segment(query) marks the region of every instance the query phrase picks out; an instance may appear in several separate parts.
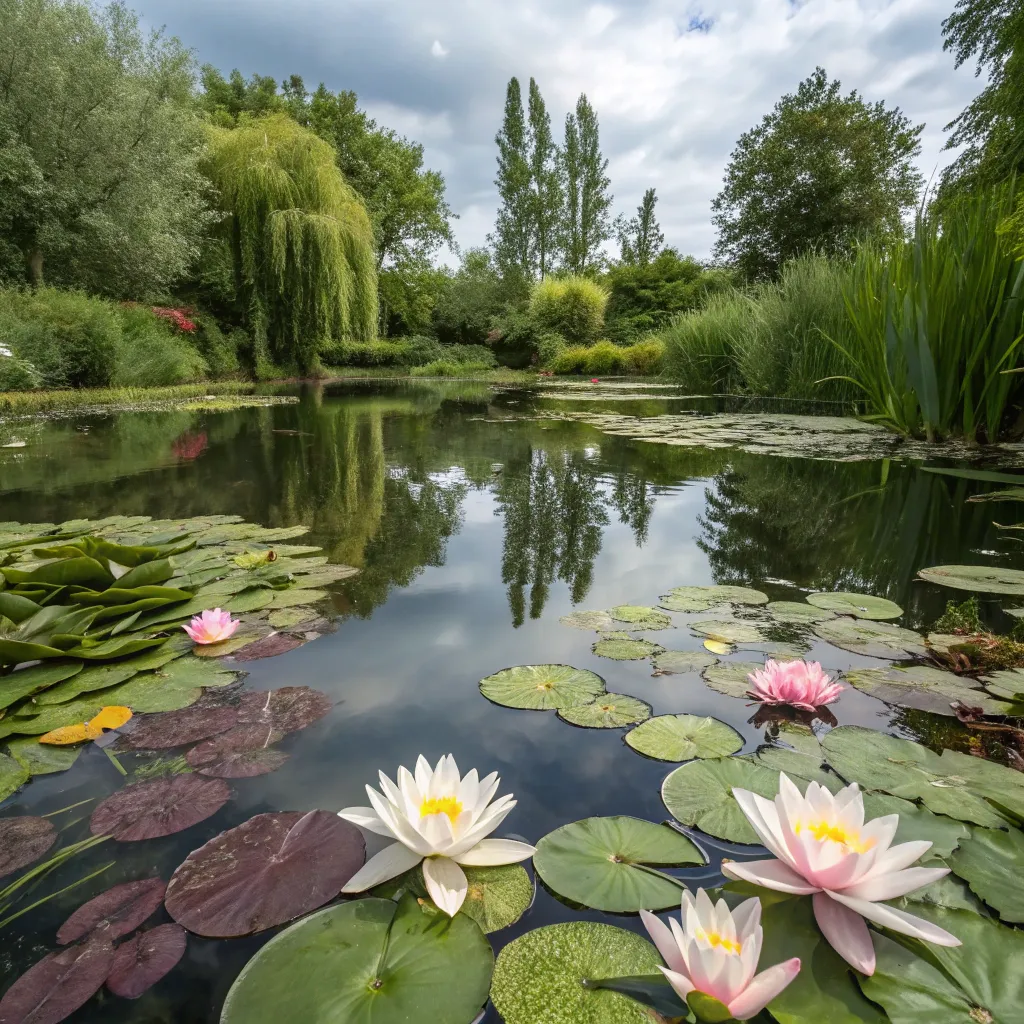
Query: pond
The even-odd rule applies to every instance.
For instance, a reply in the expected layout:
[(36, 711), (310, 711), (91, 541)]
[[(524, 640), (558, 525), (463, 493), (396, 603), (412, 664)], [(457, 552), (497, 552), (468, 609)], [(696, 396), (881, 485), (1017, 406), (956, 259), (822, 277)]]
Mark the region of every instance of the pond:
[[(507, 666), (563, 664), (598, 674), (610, 692), (640, 698), (657, 715), (711, 716), (735, 730), (746, 754), (779, 736), (779, 719), (705, 683), (697, 670), (659, 674), (651, 657), (620, 661), (593, 653), (599, 634), (559, 622), (574, 611), (655, 605), (674, 588), (717, 584), (756, 588), (775, 601), (804, 602), (811, 591), (850, 591), (886, 598), (904, 609), (897, 624), (926, 634), (949, 600), (969, 596), (915, 578), (923, 567), (965, 563), (1024, 569), (1021, 545), (992, 521), (1013, 522), (1013, 505), (966, 500), (992, 484), (928, 471), (920, 461), (813, 459), (637, 440), (558, 414), (653, 416), (711, 407), (671, 394), (580, 395), (491, 388), (481, 383), (419, 381), (340, 384), (294, 389), (297, 402), (263, 408), (122, 413), (0, 424), (0, 453), (0, 522), (53, 523), (118, 515), (173, 519), (229, 514), (268, 527), (307, 526), (302, 543), (321, 547), (329, 562), (357, 567), (359, 574), (330, 585), (320, 611), (334, 623), (321, 637), (276, 657), (241, 663), (247, 690), (306, 685), (330, 695), (331, 713), (279, 743), (289, 758), (271, 774), (230, 780), (231, 797), (214, 815), (172, 836), (87, 849), (54, 871), (16, 910), (98, 871), (94, 877), (2, 926), (3, 988), (55, 946), (55, 931), (76, 907), (119, 882), (158, 875), (166, 881), (189, 852), (262, 811), (329, 810), (367, 803), (363, 786), (425, 755), (431, 763), (452, 752), (462, 770), (496, 771), (517, 805), (498, 833), (532, 843), (567, 823), (594, 816), (626, 815), (656, 823), (668, 820), (660, 785), (679, 764), (644, 756), (626, 745), (622, 728), (578, 728), (549, 711), (518, 710), (485, 700), (477, 683)], [(239, 939), (190, 937), (181, 963), (135, 1001), (100, 992), (67, 1019), (77, 1022), (214, 1022), (242, 966), (281, 928)], [(95, 743), (65, 772), (36, 776), (0, 806), (0, 816), (54, 814), (69, 842), (86, 837), (92, 807), (128, 782)], [(1002, 734), (977, 731), (951, 715), (892, 705), (849, 685), (830, 710), (838, 721), (1006, 763)], [(802, 624), (759, 621), (764, 635), (752, 644), (742, 639), (720, 656), (726, 665), (794, 651), (835, 674), (889, 663), (830, 644)], [(639, 917), (572, 906), (540, 883), (532, 906), (514, 925), (489, 935), (495, 952), (521, 935), (557, 921), (601, 921), (643, 934)], [(672, 650), (709, 654), (691, 622), (724, 617), (713, 610), (670, 614), (671, 627), (628, 634)], [(764, 855), (689, 829), (710, 863), (676, 872), (692, 887), (721, 883), (720, 858)], [(1006, 633), (1017, 621), (1002, 609), (1017, 600), (990, 595), (981, 599), (983, 621)], [(117, 757), (130, 776), (158, 758), (129, 753)], [(387, 842), (367, 833), (368, 854)], [(148, 925), (171, 920), (162, 907)], [(492, 1005), (483, 1020), (502, 1020)]]

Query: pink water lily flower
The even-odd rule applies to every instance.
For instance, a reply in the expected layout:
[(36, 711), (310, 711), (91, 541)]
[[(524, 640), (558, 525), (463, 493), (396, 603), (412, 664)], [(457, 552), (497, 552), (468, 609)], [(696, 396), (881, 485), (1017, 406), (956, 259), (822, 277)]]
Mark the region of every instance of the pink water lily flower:
[(810, 782), (804, 797), (786, 774), (780, 773), (780, 792), (773, 802), (738, 787), (732, 793), (753, 828), (775, 859), (722, 863), (725, 876), (794, 895), (812, 895), (815, 918), (826, 939), (847, 962), (867, 976), (875, 973), (875, 954), (866, 921), (941, 946), (960, 946), (957, 937), (933, 924), (884, 903), (928, 885), (949, 873), (949, 868), (910, 867), (933, 846), (930, 841), (914, 841), (891, 846), (900, 820), (896, 813), (864, 822), (863, 795), (855, 782), (834, 795), (815, 781)]
[(731, 912), (723, 899), (714, 906), (704, 890), (699, 889), (695, 898), (686, 890), (682, 895), (681, 924), (670, 918), (671, 929), (652, 913), (641, 910), (642, 920), (650, 936), (668, 966), (660, 968), (676, 993), (684, 1002), (693, 990), (704, 993), (724, 1004), (733, 1018), (742, 1021), (755, 1016), (795, 978), (801, 967), (800, 958), (793, 958), (755, 975), (763, 941), (760, 899), (747, 899)]
[(845, 687), (832, 682), (831, 678), (822, 671), (820, 663), (800, 660), (780, 662), (768, 659), (762, 669), (758, 669), (748, 675), (752, 688), (748, 695), (766, 704), (783, 704), (807, 711), (835, 702)]
[(232, 619), (230, 612), (216, 608), (212, 610), (205, 610), (199, 615), (194, 617), (188, 625), (184, 625), (183, 629), (195, 643), (204, 645), (216, 643), (230, 638), (235, 632), (239, 625), (239, 621)]

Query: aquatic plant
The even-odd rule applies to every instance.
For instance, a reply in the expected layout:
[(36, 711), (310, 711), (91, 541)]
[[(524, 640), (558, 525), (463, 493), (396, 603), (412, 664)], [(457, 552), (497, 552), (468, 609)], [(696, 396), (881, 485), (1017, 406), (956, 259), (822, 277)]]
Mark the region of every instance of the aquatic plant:
[(530, 858), (536, 850), (531, 845), (511, 840), (485, 838), (498, 827), (517, 802), (509, 794), (492, 803), (500, 781), (496, 772), (480, 780), (475, 768), (462, 778), (452, 754), (441, 758), (433, 771), (422, 754), (417, 760), (415, 774), (400, 766), (397, 786), (381, 772), (380, 780), (384, 795), (366, 786), (371, 807), (350, 807), (338, 812), (343, 819), (397, 841), (371, 858), (343, 887), (342, 892), (361, 893), (422, 863), (424, 879), (432, 900), (449, 916), (455, 916), (466, 898), (468, 883), (462, 866), (492, 866), (516, 863)]
[(233, 636), (239, 625), (239, 620), (233, 619), (230, 612), (217, 608), (210, 610), (205, 610), (199, 615), (193, 617), (190, 623), (183, 625), (183, 629), (194, 642), (201, 645), (217, 643), (228, 639)]
[(748, 678), (751, 684), (750, 696), (764, 704), (783, 704), (809, 711), (835, 702), (844, 688), (823, 672), (820, 663), (801, 660), (780, 662), (770, 659), (765, 662), (764, 667), (749, 674)]

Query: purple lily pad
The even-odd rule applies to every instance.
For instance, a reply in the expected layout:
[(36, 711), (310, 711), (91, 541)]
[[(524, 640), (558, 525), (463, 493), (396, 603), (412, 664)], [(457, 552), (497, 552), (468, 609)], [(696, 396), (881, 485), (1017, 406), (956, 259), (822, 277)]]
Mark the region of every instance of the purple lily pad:
[(236, 661), (244, 662), (277, 656), (298, 648), (308, 642), (308, 638), (290, 633), (274, 633), (264, 638), (254, 641), (237, 651), (234, 656)]
[(50, 849), (56, 840), (57, 832), (53, 824), (45, 818), (30, 816), (0, 818), (0, 877), (15, 871), (35, 861)]
[(96, 807), (90, 819), (90, 829), (94, 835), (110, 834), (115, 840), (126, 842), (157, 838), (181, 831), (215, 814), (230, 798), (231, 790), (221, 779), (205, 779), (192, 775), (179, 775), (130, 785), (110, 796)]
[(91, 932), (111, 940), (124, 936), (140, 925), (158, 909), (163, 901), (166, 885), (160, 878), (153, 878), (123, 883), (116, 885), (83, 904), (66, 920), (57, 933), (57, 942), (62, 945), (74, 942)]
[(114, 949), (107, 938), (96, 937), (87, 942), (46, 955), (14, 982), (0, 1001), (0, 1024), (58, 1024), (87, 1002), (103, 985), (114, 959)]
[(288, 759), (290, 755), (270, 747), (284, 736), (282, 732), (267, 725), (241, 725), (199, 744), (186, 753), (186, 761), (202, 775), (220, 778), (246, 778), (267, 774), (280, 768)]
[(106, 980), (106, 986), (113, 994), (130, 999), (136, 999), (165, 976), (182, 959), (186, 946), (186, 932), (180, 925), (168, 923), (137, 934), (117, 947), (111, 970)]
[(242, 694), (238, 709), (238, 724), (257, 724), (268, 725), (287, 733), (303, 729), (328, 714), (333, 706), (330, 696), (320, 691), (305, 686), (295, 687), (284, 687), (268, 691), (247, 691)]
[(174, 919), (193, 933), (210, 937), (233, 937), (257, 933), (299, 917), (331, 901), (365, 861), (365, 842), (359, 829), (330, 812), (317, 810), (306, 813), (286, 812), (260, 814), (215, 837), (194, 852), (176, 869), (168, 885), (165, 907)]
[(127, 741), (133, 749), (148, 750), (168, 749), (197, 742), (231, 729), (237, 721), (237, 712), (229, 707), (212, 708), (191, 706), (180, 710), (144, 716), (135, 727)]

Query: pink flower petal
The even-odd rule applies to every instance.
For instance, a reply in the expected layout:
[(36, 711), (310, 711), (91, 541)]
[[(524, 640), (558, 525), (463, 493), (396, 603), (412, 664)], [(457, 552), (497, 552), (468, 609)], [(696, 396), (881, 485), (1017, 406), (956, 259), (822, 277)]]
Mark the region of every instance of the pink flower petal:
[(846, 906), (834, 900), (829, 893), (816, 893), (813, 898), (813, 907), (816, 920), (825, 938), (840, 956), (860, 972), (868, 976), (874, 974), (876, 963), (875, 954), (869, 931), (863, 917)]
[(795, 895), (808, 895), (820, 892), (820, 888), (811, 884), (805, 879), (779, 860), (759, 860), (761, 861), (723, 863), (722, 870), (726, 877), (747, 881), (770, 889)]
[(755, 977), (747, 988), (730, 1002), (727, 1008), (736, 1020), (746, 1020), (756, 1015), (773, 999), (777, 996), (795, 979), (801, 968), (800, 958), (793, 958), (767, 969)]

